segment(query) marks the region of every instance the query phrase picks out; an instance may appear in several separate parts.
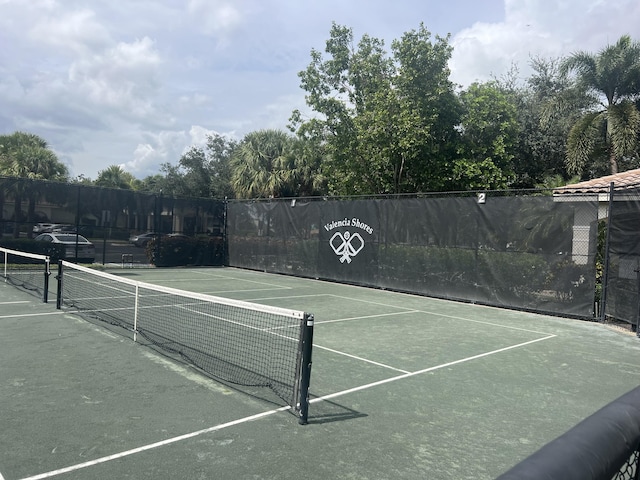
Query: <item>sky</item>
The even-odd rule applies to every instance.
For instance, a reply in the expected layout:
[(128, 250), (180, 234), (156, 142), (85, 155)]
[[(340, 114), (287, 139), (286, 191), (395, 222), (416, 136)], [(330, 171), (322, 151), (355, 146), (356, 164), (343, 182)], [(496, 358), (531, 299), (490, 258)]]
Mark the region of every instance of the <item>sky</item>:
[(100, 171), (116, 164), (139, 179), (159, 173), (162, 163), (176, 164), (189, 147), (204, 145), (208, 134), (217, 133), (239, 141), (249, 132), (265, 129), (285, 129), (294, 108), (308, 113), (298, 74), (310, 64), (312, 49), (323, 51), (333, 22), (352, 29), (355, 43), (365, 34), (383, 40), (389, 52), (392, 41), (423, 24), (433, 35), (450, 36), (453, 54), (450, 62), (451, 80), (463, 88), (474, 82), (504, 77), (515, 65), (521, 81), (530, 76), (530, 58), (558, 59), (578, 51), (597, 52), (626, 34), (640, 41), (640, 2), (636, 0), (301, 0), (0, 0), (0, 135), (22, 130), (43, 137), (73, 177), (96, 179)]

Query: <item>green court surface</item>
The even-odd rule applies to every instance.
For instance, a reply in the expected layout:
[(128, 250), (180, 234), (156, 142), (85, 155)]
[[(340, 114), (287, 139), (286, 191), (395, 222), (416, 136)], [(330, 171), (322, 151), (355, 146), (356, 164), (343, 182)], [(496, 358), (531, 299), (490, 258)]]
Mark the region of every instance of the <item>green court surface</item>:
[(132, 279), (182, 289), (310, 312), (315, 315), (315, 325), (309, 425), (299, 425), (295, 416), (267, 398), (207, 378), (186, 364), (178, 363), (71, 312), (55, 310), (55, 293), (48, 304), (5, 283), (0, 283), (0, 479), (369, 479), (492, 479), (616, 398), (640, 385), (640, 340), (633, 334), (594, 323), (486, 307), (365, 288), (229, 268), (172, 269), (119, 269), (110, 272)]

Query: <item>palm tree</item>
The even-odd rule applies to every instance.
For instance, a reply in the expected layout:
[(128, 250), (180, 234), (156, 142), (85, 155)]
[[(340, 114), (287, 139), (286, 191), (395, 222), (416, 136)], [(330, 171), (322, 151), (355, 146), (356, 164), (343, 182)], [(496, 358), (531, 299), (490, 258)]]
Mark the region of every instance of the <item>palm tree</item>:
[[(47, 142), (37, 135), (18, 131), (9, 135), (0, 135), (0, 175), (35, 180), (66, 180), (68, 176), (68, 168), (58, 160), (56, 154), (48, 148)], [(34, 222), (35, 206), (40, 194), (40, 189), (29, 188), (33, 182), (19, 181), (14, 184), (11, 192), (14, 198), (14, 236), (19, 236), (19, 223), (22, 217), (22, 201), (26, 194), (29, 202), (27, 222)]]
[(624, 35), (613, 45), (609, 45), (595, 55), (585, 52), (576, 52), (561, 63), (561, 71), (564, 75), (575, 71), (577, 84), (593, 97), (594, 105), (601, 105), (599, 109), (589, 111), (571, 127), (567, 141), (567, 168), (570, 173), (580, 174), (587, 165), (598, 155), (605, 156), (608, 160), (610, 174), (618, 173), (618, 162), (623, 158), (637, 155), (638, 138), (640, 134), (640, 113), (635, 103), (640, 97), (640, 43), (632, 41), (628, 35)]
[(97, 186), (122, 189), (132, 189), (135, 179), (131, 173), (125, 171), (120, 165), (112, 165), (107, 168), (98, 172), (98, 176), (94, 183)]
[(244, 138), (235, 152), (232, 161), (232, 185), (236, 194), (240, 198), (265, 198), (285, 196), (289, 194), (294, 173), (294, 162), (291, 154), (292, 138), (284, 131), (267, 129), (249, 133)]

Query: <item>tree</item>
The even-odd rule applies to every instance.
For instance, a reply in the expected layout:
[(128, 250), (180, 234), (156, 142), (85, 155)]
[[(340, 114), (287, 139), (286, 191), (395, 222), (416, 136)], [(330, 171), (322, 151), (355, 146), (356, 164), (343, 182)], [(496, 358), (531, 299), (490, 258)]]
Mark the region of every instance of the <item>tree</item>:
[(161, 190), (164, 194), (176, 196), (186, 196), (207, 198), (211, 197), (220, 198), (232, 197), (234, 193), (231, 184), (230, 161), (232, 155), (238, 144), (234, 139), (215, 133), (207, 136), (207, 142), (205, 146), (192, 146), (183, 154), (176, 165), (167, 162), (161, 165), (162, 174), (158, 174), (146, 177), (140, 183), (140, 190), (158, 194)]
[(291, 196), (294, 190), (295, 168), (292, 152), (292, 138), (284, 131), (267, 129), (249, 133), (244, 138), (235, 151), (231, 161), (232, 178), (231, 183), (235, 193), (240, 198), (265, 198)]
[(207, 156), (209, 165), (210, 183), (210, 188), (213, 196), (219, 198), (232, 198), (234, 194), (231, 184), (231, 159), (238, 145), (237, 141), (218, 134), (207, 136)]
[(406, 192), (440, 187), (443, 174), (444, 146), (454, 133), (458, 110), (452, 84), (448, 79), (447, 62), (452, 52), (447, 40), (438, 36), (433, 44), (429, 33), (422, 24), (417, 31), (408, 32), (399, 40), (392, 43), (393, 56), (389, 57), (381, 40), (364, 35), (355, 48), (351, 29), (333, 24), (325, 49), (328, 59), (315, 49), (311, 51), (311, 64), (299, 74), (302, 88), (307, 92), (306, 101), (317, 115), (305, 121), (299, 111), (294, 111), (291, 120), (293, 129), (302, 137), (321, 147), (322, 169), (331, 194), (373, 194)]
[(98, 172), (98, 176), (94, 183), (96, 186), (120, 189), (132, 189), (136, 179), (131, 173), (127, 172), (119, 165), (112, 165)]
[(516, 152), (513, 162), (515, 180), (510, 184), (510, 188), (533, 188), (537, 185), (549, 181), (568, 178), (565, 165), (567, 134), (585, 105), (585, 97), (573, 87), (573, 83), (559, 73), (559, 60), (535, 57), (530, 60), (530, 65), (534, 72), (522, 85), (517, 80), (517, 70), (511, 70), (508, 78), (497, 81), (498, 86), (510, 99), (516, 109), (516, 117), (519, 127)]
[[(0, 135), (0, 175), (24, 178), (35, 180), (68, 180), (68, 168), (59, 161), (56, 155), (48, 146), (45, 140), (34, 134), (18, 131), (8, 135)], [(14, 237), (19, 237), (19, 222), (24, 221), (22, 210), (22, 202), (26, 196), (28, 200), (28, 209), (26, 222), (34, 222), (35, 206), (40, 194), (39, 189), (29, 188), (31, 184), (26, 182), (16, 182), (9, 194), (13, 196), (14, 202)], [(0, 206), (4, 201), (4, 191), (0, 200)]]
[(477, 189), (506, 189), (514, 177), (513, 160), (515, 156), (519, 128), (516, 118), (516, 107), (495, 82), (481, 84), (475, 83), (460, 95), (464, 111), (459, 128), (461, 133), (458, 149), (459, 157), (453, 162), (450, 189), (454, 190)]
[(577, 52), (562, 62), (561, 70), (565, 75), (574, 72), (577, 84), (592, 96), (593, 106), (572, 127), (567, 140), (567, 168), (570, 173), (581, 174), (599, 160), (606, 159), (609, 173), (613, 174), (618, 172), (620, 163), (632, 158), (637, 164), (638, 158), (638, 138), (640, 134), (640, 113), (636, 103), (640, 98), (640, 43), (632, 41), (629, 36), (624, 35), (615, 44), (607, 46), (595, 55), (587, 52)]

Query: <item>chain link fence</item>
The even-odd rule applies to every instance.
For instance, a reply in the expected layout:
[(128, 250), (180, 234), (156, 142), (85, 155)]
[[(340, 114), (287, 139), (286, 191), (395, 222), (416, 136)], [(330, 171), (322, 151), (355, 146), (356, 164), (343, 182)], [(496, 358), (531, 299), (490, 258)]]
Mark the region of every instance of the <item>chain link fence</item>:
[(552, 191), (530, 192), (483, 192), (476, 194), (425, 195), (412, 197), (324, 199), (276, 199), (261, 201), (231, 201), (228, 206), (227, 236), (230, 265), (240, 267), (396, 290), (483, 304), (594, 319), (598, 208), (597, 197), (577, 195), (554, 195)]
[(18, 178), (0, 178), (0, 241), (3, 245), (27, 248), (31, 240), (44, 233), (78, 234), (87, 238), (95, 247), (94, 262), (104, 264), (120, 264), (126, 261), (127, 265), (147, 265), (169, 248), (184, 262), (193, 264), (222, 265), (224, 261), (224, 244), (223, 240), (225, 207), (224, 202), (212, 199), (188, 198), (176, 198), (121, 189), (102, 188), (87, 185), (40, 181)]

